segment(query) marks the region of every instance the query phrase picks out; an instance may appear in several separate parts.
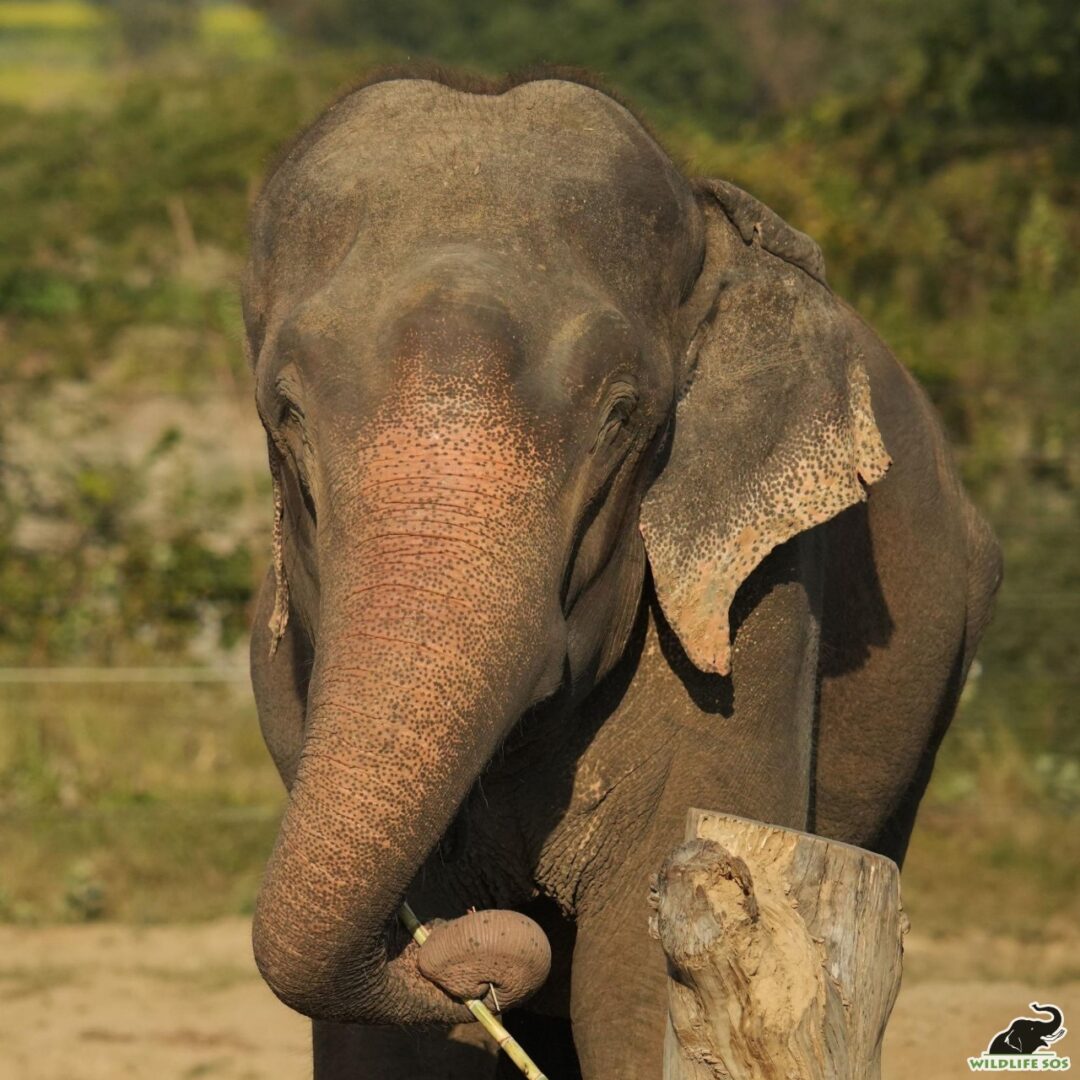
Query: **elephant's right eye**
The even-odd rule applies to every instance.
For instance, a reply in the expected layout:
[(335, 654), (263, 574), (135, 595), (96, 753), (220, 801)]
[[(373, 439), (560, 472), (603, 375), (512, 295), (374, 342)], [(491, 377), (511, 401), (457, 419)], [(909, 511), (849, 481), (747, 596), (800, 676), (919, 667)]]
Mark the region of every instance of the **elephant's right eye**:
[(308, 479), (304, 470), (298, 465), (296, 470), (299, 483), (301, 498), (313, 524), (317, 524), (317, 512), (314, 500)]

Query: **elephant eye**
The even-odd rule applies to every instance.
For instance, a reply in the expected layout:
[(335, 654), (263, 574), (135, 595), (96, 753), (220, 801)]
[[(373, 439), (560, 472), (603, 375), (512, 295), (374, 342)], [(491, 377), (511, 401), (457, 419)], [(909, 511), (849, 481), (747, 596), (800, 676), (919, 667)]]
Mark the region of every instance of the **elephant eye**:
[(304, 421), (304, 412), (292, 397), (284, 393), (279, 393), (276, 422), (282, 426), (292, 424), (303, 426)]
[(313, 524), (317, 524), (317, 513), (315, 504), (308, 479), (305, 471), (298, 466), (297, 471), (298, 480), (302, 500)]
[(275, 441), (279, 448), (288, 459), (296, 479), (302, 501), (313, 523), (317, 522), (317, 513), (307, 469), (308, 451), (307, 439), (304, 430), (304, 414), (298, 405), (287, 397), (282, 396), (278, 417), (279, 433)]
[(620, 387), (609, 404), (593, 447), (594, 451), (612, 442), (624, 427), (638, 405), (638, 397), (635, 391), (629, 387)]

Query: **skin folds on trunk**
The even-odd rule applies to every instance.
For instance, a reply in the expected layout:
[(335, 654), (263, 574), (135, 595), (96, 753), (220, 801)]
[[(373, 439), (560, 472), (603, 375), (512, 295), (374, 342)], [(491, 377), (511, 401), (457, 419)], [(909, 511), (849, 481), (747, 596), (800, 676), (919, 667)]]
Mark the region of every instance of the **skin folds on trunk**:
[[(381, 1023), (457, 1022), (470, 1014), (417, 969), (417, 952), (395, 929), (397, 908), (421, 863), (447, 828), (461, 802), (523, 706), (554, 689), (561, 671), (560, 619), (536, 600), (556, 596), (560, 564), (545, 565), (535, 474), (529, 457), (502, 424), (442, 418), (433, 428), (419, 409), (405, 422), (377, 427), (373, 442), (354, 451), (355, 469), (343, 472), (323, 496), (335, 502), (334, 527), (319, 533), (319, 559), (322, 588), (317, 644), (303, 748), (286, 811), (257, 904), (253, 932), (256, 960), (269, 985), (287, 1004), (315, 1018)], [(524, 999), (547, 974), (537, 962), (538, 942), (524, 936), (521, 965), (494, 954), (490, 971), (472, 969), (472, 988), (494, 982), (501, 1006)], [(461, 981), (435, 951), (425, 971), (431, 978), (456, 988)]]

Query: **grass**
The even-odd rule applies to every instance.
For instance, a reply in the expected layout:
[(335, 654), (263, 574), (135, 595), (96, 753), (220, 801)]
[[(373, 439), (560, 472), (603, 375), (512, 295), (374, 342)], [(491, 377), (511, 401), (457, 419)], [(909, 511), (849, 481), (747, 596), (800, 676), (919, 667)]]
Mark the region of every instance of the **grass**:
[(282, 796), (279, 781), (262, 744), (250, 694), (244, 685), (146, 686), (6, 686), (0, 713), (0, 860), (5, 870), (0, 887), (0, 919), (33, 922), (113, 918), (147, 923), (248, 912), (275, 832)]
[(279, 48), (279, 38), (275, 35), (262, 14), (243, 4), (223, 3), (204, 8), (200, 14), (200, 37), (204, 45), (212, 50), (228, 49), (247, 59), (264, 59), (274, 55)]
[[(1080, 841), (1074, 819), (1071, 829), (1064, 818), (1031, 803), (1005, 803), (980, 796), (957, 806), (942, 806), (932, 784), (918, 821), (903, 877), (904, 903), (916, 932), (942, 937), (974, 929), (987, 934), (1036, 941), (1080, 925)], [(938, 782), (948, 782), (944, 770)]]
[[(82, 0), (34, 0), (30, 2), (3, 0), (0, 4), (0, 32), (38, 31), (55, 39), (55, 35), (80, 31), (108, 31), (111, 20), (106, 10)], [(274, 37), (263, 14), (244, 4), (227, 2), (206, 4), (199, 13), (199, 36), (212, 40), (216, 38), (245, 38), (270, 42)]]
[(1024, 747), (1020, 730), (989, 722), (978, 696), (963, 708), (952, 732), (947, 736), (917, 822), (903, 877), (904, 902), (916, 931), (942, 937), (969, 929), (1037, 942), (1057, 930), (1074, 932), (1080, 921), (1080, 830), (1076, 827), (1080, 798), (1080, 778), (1072, 755), (1032, 754)]
[(19, 64), (4, 64), (0, 71), (0, 101), (15, 103), (36, 110), (50, 109), (74, 98), (88, 99), (105, 91), (110, 80), (96, 68), (74, 65), (62, 67), (51, 63), (23, 63)]

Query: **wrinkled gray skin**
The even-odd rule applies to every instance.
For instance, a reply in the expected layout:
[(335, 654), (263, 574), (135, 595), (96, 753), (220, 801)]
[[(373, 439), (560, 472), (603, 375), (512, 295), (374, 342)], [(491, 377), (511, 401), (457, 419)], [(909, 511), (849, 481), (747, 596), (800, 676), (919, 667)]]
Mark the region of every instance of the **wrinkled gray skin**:
[[(938, 425), (921, 392), (869, 329), (827, 287), (817, 247), (743, 192), (720, 182), (689, 183), (628, 110), (597, 90), (554, 78), (478, 93), (422, 79), (392, 78), (352, 92), (302, 136), (268, 182), (256, 208), (244, 314), (279, 498), (278, 560), (261, 593), (252, 646), (252, 673), (264, 736), (291, 795), (253, 919), (256, 961), (283, 1001), (315, 1018), (316, 1076), (485, 1076), (493, 1066), (442, 1033), (469, 1015), (444, 988), (492, 985), (510, 1023), (553, 1077), (657, 1077), (665, 1013), (663, 956), (646, 934), (648, 880), (681, 837), (688, 806), (712, 808), (815, 831), (902, 858), (939, 739), (950, 719), (1001, 573), (996, 544), (961, 492)], [(466, 919), (427, 957), (395, 925), (404, 895), (424, 918)], [(552, 945), (552, 973), (541, 989), (547, 947), (520, 918), (505, 934), (498, 909), (531, 915)], [(476, 939), (467, 974), (448, 972), (445, 956)], [(483, 944), (469, 908), (494, 909)]]

